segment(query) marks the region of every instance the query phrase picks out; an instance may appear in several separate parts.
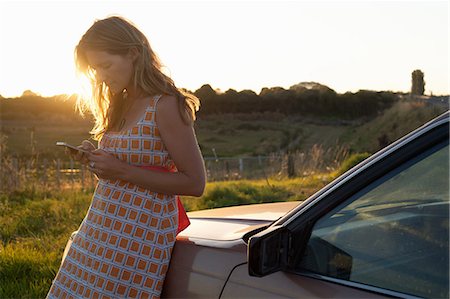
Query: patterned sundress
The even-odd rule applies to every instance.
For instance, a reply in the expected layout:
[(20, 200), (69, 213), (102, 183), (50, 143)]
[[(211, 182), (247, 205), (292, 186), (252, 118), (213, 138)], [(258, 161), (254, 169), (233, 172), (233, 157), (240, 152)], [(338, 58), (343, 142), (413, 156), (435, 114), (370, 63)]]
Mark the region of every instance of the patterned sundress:
[[(86, 216), (82, 222), (65, 259), (59, 270), (48, 294), (48, 298), (156, 298), (160, 296), (176, 235), (178, 220), (178, 210), (174, 196), (154, 192), (120, 180), (104, 180), (100, 179), (96, 187), (91, 204)], [(135, 127), (120, 133), (106, 133), (98, 144), (100, 148), (133, 165), (140, 166), (161, 166), (171, 170), (175, 167), (161, 139), (155, 120), (156, 105), (161, 96), (152, 97), (143, 115)]]

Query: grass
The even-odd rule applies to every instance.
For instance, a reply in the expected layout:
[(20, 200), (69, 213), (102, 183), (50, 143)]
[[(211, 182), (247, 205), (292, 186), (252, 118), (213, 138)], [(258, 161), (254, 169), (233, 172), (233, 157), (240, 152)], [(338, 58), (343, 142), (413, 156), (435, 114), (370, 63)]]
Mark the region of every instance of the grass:
[(357, 152), (374, 152), (382, 147), (381, 140), (384, 139), (387, 143), (391, 143), (441, 114), (446, 111), (446, 107), (427, 105), (422, 103), (408, 102), (399, 102), (371, 121), (350, 129), (341, 137), (343, 142), (348, 144)]
[[(65, 245), (71, 233), (78, 228), (90, 205), (93, 190), (84, 191), (80, 190), (42, 190), (37, 188), (0, 196), (0, 298), (41, 298), (45, 297), (58, 270)], [(333, 178), (332, 173), (301, 178), (278, 180), (273, 179), (265, 180), (252, 180), (213, 182), (207, 184), (204, 195), (199, 198), (181, 197), (187, 211), (237, 205), (267, 202), (303, 200)]]
[(333, 178), (334, 174), (319, 174), (301, 178), (297, 178), (278, 180), (280, 179), (258, 180), (246, 180), (219, 182), (212, 182), (207, 184), (204, 194), (201, 198), (183, 197), (181, 199), (187, 211), (191, 211), (247, 204), (286, 201), (301, 201), (305, 199), (323, 186)]
[(63, 150), (55, 146), (57, 141), (65, 141), (71, 144), (78, 145), (82, 140), (90, 138), (89, 133), (92, 126), (90, 123), (80, 121), (70, 124), (56, 124), (44, 120), (35, 123), (27, 120), (19, 121), (14, 121), (2, 120), (2, 128), (3, 134), (7, 136), (8, 149), (14, 150), (13, 153), (19, 157), (32, 156), (32, 146), (35, 152), (39, 153), (44, 157), (51, 157), (66, 158)]
[(64, 191), (52, 190), (41, 191), (38, 189), (23, 191), (0, 196), (0, 235), (1, 239), (0, 248), (0, 298), (44, 298), (58, 269), (64, 247), (72, 231), (77, 229), (87, 210), (90, 202), (91, 192), (73, 191), (68, 190)]
[(1, 273), (0, 284), (0, 298), (44, 298), (55, 275), (59, 264), (60, 258), (56, 252), (48, 252), (32, 248), (28, 248), (21, 244), (7, 244), (9, 245), (0, 247), (1, 251), (0, 268)]

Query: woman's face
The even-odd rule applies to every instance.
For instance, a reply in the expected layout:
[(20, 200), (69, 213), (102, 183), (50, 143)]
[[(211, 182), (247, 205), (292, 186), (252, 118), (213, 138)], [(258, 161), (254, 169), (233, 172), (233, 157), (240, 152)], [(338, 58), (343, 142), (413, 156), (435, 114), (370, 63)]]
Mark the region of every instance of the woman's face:
[(134, 68), (133, 66), (134, 58), (131, 52), (127, 54), (123, 55), (110, 54), (110, 53), (103, 51), (90, 50), (86, 52), (88, 64), (95, 70), (98, 82), (103, 82), (107, 85), (112, 93), (115, 94), (131, 87)]

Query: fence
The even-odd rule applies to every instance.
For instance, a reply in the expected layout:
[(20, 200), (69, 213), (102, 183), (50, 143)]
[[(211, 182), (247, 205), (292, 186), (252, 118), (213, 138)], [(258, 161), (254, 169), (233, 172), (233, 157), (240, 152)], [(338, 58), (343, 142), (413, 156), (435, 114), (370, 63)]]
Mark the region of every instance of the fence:
[(315, 144), (308, 152), (297, 152), (286, 154), (274, 154), (267, 156), (248, 157), (238, 158), (205, 158), (205, 164), (207, 171), (208, 179), (212, 181), (242, 179), (258, 179), (272, 177), (276, 177), (281, 178), (285, 177), (306, 176), (315, 172), (329, 172), (337, 169), (340, 165), (349, 155), (349, 150), (345, 147), (341, 147), (325, 149), (321, 146)]
[(60, 189), (69, 188), (93, 188), (96, 183), (96, 179), (92, 173), (83, 165), (73, 160), (64, 161), (60, 159), (53, 160), (45, 159), (41, 161), (34, 159), (23, 160), (15, 158), (3, 158), (1, 162), (0, 192), (9, 192), (26, 188), (33, 189), (37, 187), (45, 189), (56, 188)]
[[(337, 168), (348, 155), (348, 151), (345, 147), (324, 149), (320, 146), (313, 146), (309, 151), (286, 154), (274, 154), (266, 156), (231, 158), (204, 157), (208, 181), (247, 179), (281, 178), (299, 176), (306, 176), (314, 172), (328, 172)], [(4, 158), (1, 161), (0, 192), (8, 192), (21, 189), (25, 187), (32, 188), (39, 186), (44, 188), (93, 188), (97, 180), (91, 172), (83, 165), (72, 160), (65, 161), (60, 159), (53, 160), (45, 159), (40, 160), (36, 159), (22, 160), (15, 158)]]

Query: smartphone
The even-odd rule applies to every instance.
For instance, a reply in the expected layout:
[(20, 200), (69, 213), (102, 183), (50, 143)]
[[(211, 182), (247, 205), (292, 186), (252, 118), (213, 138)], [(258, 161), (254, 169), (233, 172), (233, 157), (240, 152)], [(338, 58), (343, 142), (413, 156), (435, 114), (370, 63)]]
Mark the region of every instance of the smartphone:
[(77, 147), (69, 144), (65, 142), (58, 141), (57, 143), (56, 141), (56, 145), (59, 146), (63, 146), (72, 150), (79, 151), (84, 153), (88, 153), (88, 151)]

